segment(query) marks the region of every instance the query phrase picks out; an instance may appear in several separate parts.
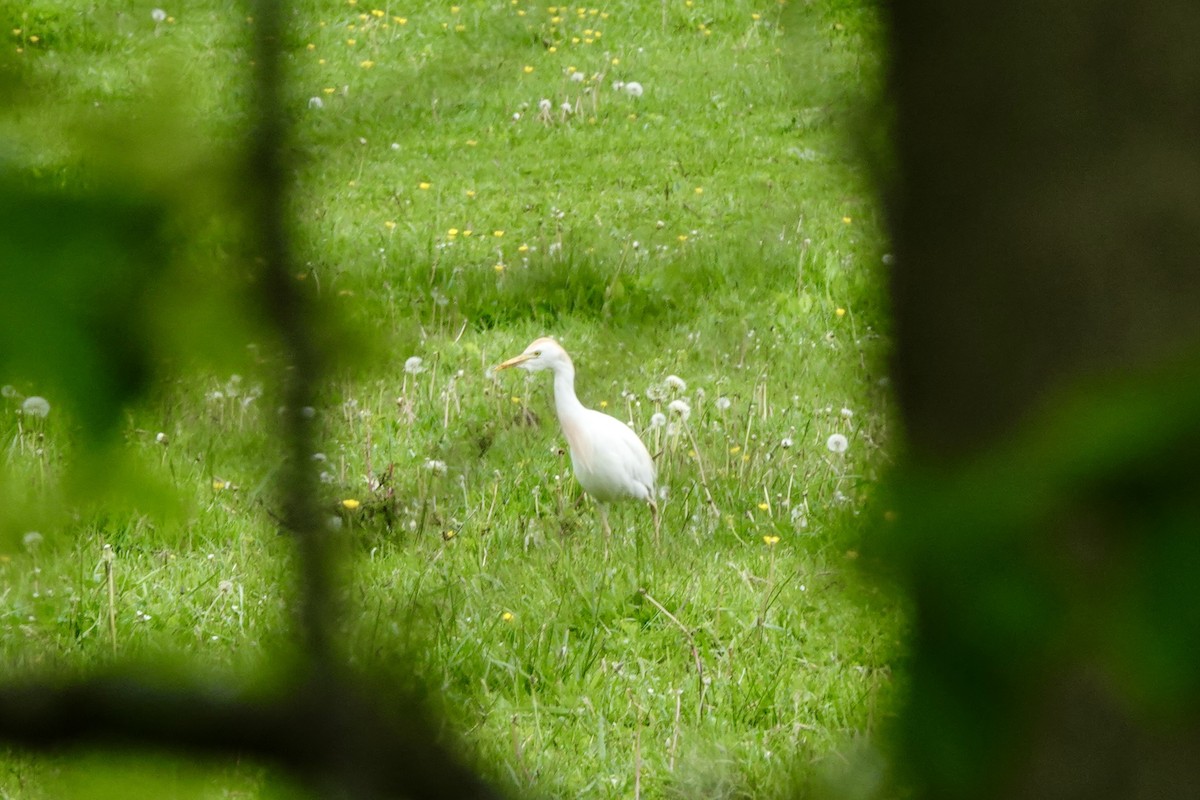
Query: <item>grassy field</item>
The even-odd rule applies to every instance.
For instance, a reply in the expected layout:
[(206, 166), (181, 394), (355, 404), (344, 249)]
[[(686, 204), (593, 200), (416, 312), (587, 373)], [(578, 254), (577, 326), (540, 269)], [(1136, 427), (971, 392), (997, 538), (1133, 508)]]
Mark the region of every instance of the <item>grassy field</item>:
[[(404, 5), (304, 0), (294, 4), (288, 48), (299, 272), (341, 320), (328, 345), (335, 365), (316, 409), (323, 449), (313, 455), (331, 519), (348, 541), (346, 648), (354, 662), (405, 674), (428, 693), (488, 776), (536, 795), (594, 797), (782, 797), (794, 779), (827, 783), (851, 776), (835, 796), (871, 796), (881, 767), (871, 744), (888, 712), (903, 626), (898, 600), (855, 577), (861, 531), (884, 515), (873, 499), (888, 458), (887, 322), (883, 288), (886, 248), (868, 175), (851, 137), (879, 83), (878, 13), (869, 4), (681, 1), (580, 6), (533, 5), (523, 0)], [(154, 279), (150, 326), (160, 367), (152, 393), (127, 411), (118, 446), (87, 468), (75, 418), (48, 389), (13, 375), (0, 403), (4, 509), (0, 532), (0, 659), (7, 674), (102, 667), (127, 660), (267, 681), (288, 638), (291, 554), (271, 515), (276, 456), (269, 347), (246, 305), (236, 203), (227, 187), (246, 120), (252, 15), (242, 6), (207, 0), (153, 14), (150, 3), (32, 2), (6, 6), (7, 63), (27, 87), (0, 120), (6, 166), (50, 187), (129, 186), (170, 208), (171, 262)], [(617, 507), (607, 556), (594, 507), (573, 482), (546, 375), (491, 374), (490, 367), (547, 333), (575, 356), (581, 400), (630, 422), (657, 456), (665, 535), (656, 549), (644, 508)], [(0, 754), (0, 797), (136, 796), (273, 797), (291, 792), (253, 764), (201, 768), (109, 754), (47, 758)], [(21, 412), (32, 395), (47, 395), (49, 416)]]

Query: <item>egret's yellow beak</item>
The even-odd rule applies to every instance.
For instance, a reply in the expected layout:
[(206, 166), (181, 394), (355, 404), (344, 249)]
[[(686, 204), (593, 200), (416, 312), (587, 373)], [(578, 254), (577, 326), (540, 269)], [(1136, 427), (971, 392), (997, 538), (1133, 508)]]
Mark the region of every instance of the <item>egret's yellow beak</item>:
[(515, 367), (535, 357), (535, 354), (527, 353), (523, 353), (498, 365), (495, 369), (497, 371)]

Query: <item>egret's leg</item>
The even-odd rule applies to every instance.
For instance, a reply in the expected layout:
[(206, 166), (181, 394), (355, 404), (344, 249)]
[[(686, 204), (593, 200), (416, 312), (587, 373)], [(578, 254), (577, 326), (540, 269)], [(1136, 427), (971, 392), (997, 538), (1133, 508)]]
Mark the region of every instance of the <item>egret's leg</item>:
[(606, 503), (597, 503), (597, 507), (601, 522), (604, 536), (604, 554), (606, 561), (609, 556), (609, 544), (612, 534), (608, 519)]
[(661, 519), (657, 505), (654, 500), (649, 500), (648, 502), (652, 515), (654, 530), (654, 542), (657, 550), (660, 545), (660, 541)]

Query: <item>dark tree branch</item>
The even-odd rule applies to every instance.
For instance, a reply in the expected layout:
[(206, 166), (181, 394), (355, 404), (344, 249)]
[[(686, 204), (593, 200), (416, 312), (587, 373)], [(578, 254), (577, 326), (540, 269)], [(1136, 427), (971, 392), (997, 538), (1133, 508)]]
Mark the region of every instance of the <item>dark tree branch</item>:
[(289, 685), (272, 694), (256, 696), (220, 689), (213, 685), (169, 686), (127, 677), (96, 677), (61, 683), (44, 680), (0, 686), (0, 738), (34, 749), (57, 751), (79, 746), (137, 748), (215, 757), (253, 758), (283, 769), (334, 796), (363, 798), (422, 797), (490, 798), (496, 796), (481, 780), (433, 741), (431, 724), (413, 704), (400, 709), (381, 702), (378, 693), (367, 693), (345, 682), (335, 686)]
[(311, 305), (295, 280), (288, 228), (288, 187), (284, 158), (287, 136), (281, 93), (283, 81), (280, 50), (284, 32), (280, 0), (256, 0), (254, 56), (256, 121), (251, 136), (247, 180), (252, 200), (253, 227), (259, 238), (257, 249), (261, 260), (260, 303), (279, 336), (283, 354), (282, 388), (285, 412), (282, 417), (283, 467), (279, 487), (285, 527), (294, 535), (299, 554), (300, 592), (299, 624), (315, 672), (329, 671), (337, 660), (332, 651), (334, 621), (339, 617), (332, 585), (335, 554), (317, 504), (317, 482), (310, 464), (314, 438), (312, 417), (303, 410), (312, 407), (321, 370), (313, 331)]
[(60, 750), (77, 746), (143, 748), (226, 757), (252, 757), (287, 770), (329, 797), (489, 798), (497, 795), (443, 746), (433, 724), (412, 700), (388, 703), (395, 692), (380, 692), (347, 668), (345, 654), (339, 651), (336, 552), (320, 511), (315, 475), (310, 463), (314, 437), (312, 417), (303, 410), (313, 405), (321, 372), (312, 305), (295, 279), (288, 227), (288, 174), (284, 157), (287, 134), (281, 96), (283, 79), (280, 53), (284, 31), (281, 0), (258, 0), (254, 5), (254, 125), (251, 131), (245, 187), (260, 268), (260, 305), (278, 335), (281, 353), (283, 467), (279, 485), (283, 525), (294, 538), (298, 552), (299, 674), (267, 696), (212, 682), (181, 686), (149, 681), (128, 664), (125, 677), (91, 677), (57, 682), (43, 679), (0, 686), (0, 738), (31, 749)]

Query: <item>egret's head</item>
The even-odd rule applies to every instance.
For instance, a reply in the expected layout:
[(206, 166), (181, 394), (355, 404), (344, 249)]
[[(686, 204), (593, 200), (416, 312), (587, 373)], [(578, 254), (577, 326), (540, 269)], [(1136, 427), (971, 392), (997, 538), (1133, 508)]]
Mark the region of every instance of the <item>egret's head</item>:
[(523, 353), (498, 365), (495, 370), (501, 370), (515, 367), (519, 367), (528, 371), (540, 371), (570, 364), (570, 359), (566, 352), (557, 342), (550, 338), (539, 338), (532, 342)]

